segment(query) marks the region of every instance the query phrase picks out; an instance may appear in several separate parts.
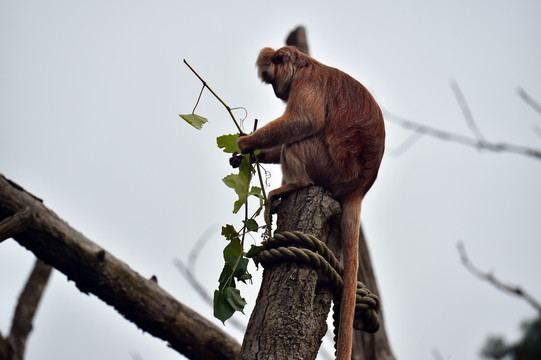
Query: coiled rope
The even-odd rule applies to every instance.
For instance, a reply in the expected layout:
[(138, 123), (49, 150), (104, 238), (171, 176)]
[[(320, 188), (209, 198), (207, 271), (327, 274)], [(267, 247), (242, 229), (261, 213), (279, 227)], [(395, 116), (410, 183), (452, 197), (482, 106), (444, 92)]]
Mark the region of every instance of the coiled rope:
[[(334, 332), (336, 341), (340, 310), (339, 310), (343, 284), (341, 276), (343, 268), (329, 248), (321, 241), (315, 237), (298, 231), (280, 233), (262, 243), (264, 249), (253, 258), (263, 265), (286, 261), (309, 265), (320, 274), (319, 280), (331, 286), (334, 296), (333, 318)], [(379, 298), (368, 289), (362, 282), (358, 282), (357, 287), (354, 325), (355, 329), (371, 333), (376, 332), (379, 327), (379, 320), (377, 314), (380, 308)]]

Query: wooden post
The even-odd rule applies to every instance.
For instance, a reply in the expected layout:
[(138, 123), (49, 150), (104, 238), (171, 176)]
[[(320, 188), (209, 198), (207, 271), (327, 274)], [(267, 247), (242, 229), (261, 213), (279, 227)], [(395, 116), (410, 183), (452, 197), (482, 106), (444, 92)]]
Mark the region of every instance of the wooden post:
[[(241, 359), (293, 359), (306, 360), (315, 359), (327, 329), (327, 316), (332, 302), (333, 294), (329, 287), (318, 284), (319, 276), (318, 272), (306, 265), (282, 262), (268, 267), (264, 270), (261, 288), (248, 325), (241, 351)], [(283, 199), (278, 211), (277, 233), (288, 231), (297, 231), (316, 236), (335, 252), (339, 243), (337, 229), (339, 224), (340, 205), (321, 187), (308, 187), (291, 194)]]

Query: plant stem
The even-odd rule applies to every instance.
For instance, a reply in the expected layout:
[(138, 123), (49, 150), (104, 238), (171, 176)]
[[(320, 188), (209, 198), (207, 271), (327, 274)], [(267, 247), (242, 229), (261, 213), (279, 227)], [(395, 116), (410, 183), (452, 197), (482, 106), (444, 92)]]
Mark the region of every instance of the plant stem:
[(262, 170), (256, 155), (256, 159), (255, 164), (257, 168), (257, 172), (260, 184), (263, 197), (264, 211), (264, 219), (267, 226), (267, 227), (266, 231), (270, 238), (271, 221), (270, 217), (271, 217), (270, 211), (268, 210), (267, 210), (269, 205), (268, 202), (267, 195), (265, 189), (265, 185), (261, 175), (262, 171)]
[(199, 79), (202, 83), (204, 87), (206, 87), (227, 110), (231, 117), (240, 134), (244, 134), (244, 133), (235, 118), (230, 107), (211, 89), (203, 78), (192, 68), (188, 62), (184, 59), (183, 61), (189, 68)]

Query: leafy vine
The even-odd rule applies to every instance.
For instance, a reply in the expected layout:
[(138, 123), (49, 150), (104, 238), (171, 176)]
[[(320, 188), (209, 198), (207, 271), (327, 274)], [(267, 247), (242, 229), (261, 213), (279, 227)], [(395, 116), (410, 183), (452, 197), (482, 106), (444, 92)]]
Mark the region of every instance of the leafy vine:
[[(245, 243), (245, 238), (248, 233), (256, 233), (262, 230), (263, 239), (270, 237), (271, 226), (270, 216), (268, 210), (267, 197), (265, 191), (265, 185), (262, 174), (263, 170), (258, 159), (259, 152), (257, 151), (252, 154), (242, 154), (237, 144), (237, 139), (245, 134), (235, 117), (233, 113), (234, 108), (229, 107), (209, 86), (205, 80), (198, 74), (186, 60), (183, 61), (202, 83), (202, 88), (191, 114), (178, 114), (183, 119), (199, 131), (208, 120), (204, 117), (194, 113), (206, 87), (227, 110), (239, 133), (219, 136), (216, 141), (219, 148), (239, 160), (238, 173), (225, 176), (222, 180), (226, 186), (234, 190), (238, 197), (233, 206), (233, 213), (236, 214), (244, 207), (244, 218), (239, 229), (230, 224), (226, 224), (222, 228), (221, 234), (229, 241), (223, 250), (224, 266), (219, 278), (219, 286), (214, 292), (214, 316), (224, 322), (228, 319), (237, 311), (243, 312), (246, 302), (236, 285), (238, 281), (245, 283), (253, 277), (247, 270), (249, 259), (261, 250), (260, 246), (252, 245), (248, 251), (244, 251)], [(260, 200), (256, 210), (250, 213), (248, 202), (249, 197), (255, 197)], [(265, 225), (260, 226), (256, 220), (260, 216), (262, 211), (265, 217)], [(256, 174), (260, 186), (251, 186), (251, 182)], [(257, 125), (257, 119), (254, 129)]]

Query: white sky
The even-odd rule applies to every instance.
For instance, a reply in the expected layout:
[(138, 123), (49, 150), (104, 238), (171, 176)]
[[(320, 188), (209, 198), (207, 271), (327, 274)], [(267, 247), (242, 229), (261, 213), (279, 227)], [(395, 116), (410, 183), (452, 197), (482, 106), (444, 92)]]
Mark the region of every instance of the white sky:
[[(468, 135), (469, 131), (448, 83), (456, 79), (485, 138), (541, 148), (541, 138), (531, 129), (541, 126), (541, 117), (516, 95), (519, 86), (541, 102), (541, 4), (537, 1), (332, 1), (275, 1), (268, 3), (241, 1), (90, 1), (0, 1), (0, 173), (25, 187), (70, 224), (145, 276), (157, 275), (161, 285), (189, 307), (212, 319), (212, 310), (194, 292), (173, 266), (173, 258), (184, 259), (204, 230), (215, 229), (195, 270), (210, 294), (216, 286), (221, 267), (221, 251), (225, 243), (219, 236), (219, 226), (242, 220), (231, 214), (234, 195), (220, 180), (231, 171), (225, 154), (215, 147), (215, 136), (236, 131), (226, 111), (206, 92), (197, 112), (212, 121), (199, 133), (176, 115), (191, 112), (201, 84), (181, 62), (185, 57), (230, 106), (244, 106), (248, 112), (247, 129), (257, 117), (263, 124), (281, 114), (284, 105), (257, 78), (254, 62), (262, 46), (281, 47), (288, 32), (301, 23), (307, 27), (312, 56), (357, 78), (373, 92), (383, 108), (421, 123)], [(446, 359), (475, 360), (488, 333), (503, 334), (510, 340), (517, 338), (519, 322), (536, 314), (524, 301), (503, 294), (469, 274), (460, 263), (455, 244), (463, 240), (472, 260), (483, 269), (492, 270), (503, 280), (520, 284), (540, 300), (541, 161), (516, 155), (484, 152), (424, 137), (402, 156), (389, 155), (410, 133), (388, 122), (387, 152), (378, 179), (363, 206), (363, 219), (381, 291), (388, 330), (395, 354), (401, 359), (432, 359), (434, 348)], [(55, 272), (44, 296), (27, 349), (27, 359), (129, 359), (135, 353), (146, 359), (178, 359), (179, 355), (135, 327), (95, 297), (83, 295), (61, 273)], [(16, 298), (33, 263), (33, 255), (11, 240), (0, 245), (0, 331), (7, 333)], [(260, 283), (240, 289), (252, 307)], [(279, 168), (273, 168), (273, 186), (280, 182)]]

